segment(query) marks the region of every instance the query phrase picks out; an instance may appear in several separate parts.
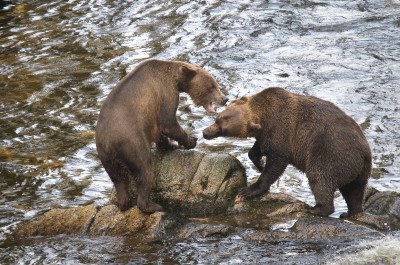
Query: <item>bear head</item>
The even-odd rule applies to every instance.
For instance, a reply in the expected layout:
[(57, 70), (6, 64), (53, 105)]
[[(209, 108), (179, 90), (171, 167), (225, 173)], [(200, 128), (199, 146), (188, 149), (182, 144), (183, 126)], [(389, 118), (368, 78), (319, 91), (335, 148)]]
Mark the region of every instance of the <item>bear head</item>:
[(220, 105), (225, 105), (227, 99), (221, 91), (219, 86), (215, 79), (206, 71), (200, 67), (188, 64), (183, 64), (180, 69), (182, 77), (181, 81), (179, 85), (181, 91), (186, 92), (189, 94), (195, 105), (199, 106), (203, 106), (207, 112), (215, 112), (215, 107), (213, 103)]
[(250, 137), (256, 137), (261, 129), (258, 119), (252, 112), (250, 106), (248, 97), (242, 97), (241, 99), (232, 101), (218, 116), (215, 123), (203, 130), (203, 135), (205, 139), (212, 139), (220, 136), (237, 137), (243, 138)]

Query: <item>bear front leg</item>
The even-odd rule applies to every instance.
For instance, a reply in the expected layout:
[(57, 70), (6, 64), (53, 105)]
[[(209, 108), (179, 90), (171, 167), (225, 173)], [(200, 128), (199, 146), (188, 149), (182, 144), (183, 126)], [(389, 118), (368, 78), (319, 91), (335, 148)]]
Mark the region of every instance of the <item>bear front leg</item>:
[(257, 140), (249, 151), (248, 154), (248, 155), (250, 159), (259, 171), (262, 172), (264, 167), (263, 166), (261, 162), (263, 156), (258, 142)]
[(177, 121), (175, 120), (176, 121), (172, 122), (162, 130), (162, 134), (163, 134), (172, 139), (176, 141), (178, 141), (179, 146), (183, 146), (187, 149), (191, 149), (195, 147), (197, 143), (197, 138), (191, 136), (186, 133), (183, 128), (179, 125)]
[(157, 149), (162, 150), (174, 150), (179, 148), (179, 146), (177, 144), (171, 143), (170, 139), (168, 137), (161, 133), (159, 139), (156, 144), (157, 148)]
[(282, 175), (286, 168), (288, 164), (286, 160), (282, 158), (267, 158), (266, 164), (259, 178), (256, 182), (249, 186), (240, 190), (238, 196), (244, 199), (249, 199), (261, 196), (269, 191), (271, 185)]

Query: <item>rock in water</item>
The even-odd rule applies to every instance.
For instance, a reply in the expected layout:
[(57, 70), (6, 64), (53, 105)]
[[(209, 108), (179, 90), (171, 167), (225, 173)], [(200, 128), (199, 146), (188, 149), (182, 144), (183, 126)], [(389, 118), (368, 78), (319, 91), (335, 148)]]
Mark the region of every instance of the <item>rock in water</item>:
[[(288, 195), (280, 193), (269, 193), (257, 199), (244, 201), (235, 199), (239, 189), (246, 185), (245, 169), (236, 158), (225, 154), (206, 154), (201, 152), (176, 150), (165, 152), (154, 152), (153, 157), (156, 179), (153, 192), (154, 200), (160, 203), (168, 212), (142, 213), (136, 206), (122, 213), (115, 204), (101, 207), (93, 205), (83, 206), (67, 209), (53, 209), (31, 221), (25, 223), (18, 227), (14, 235), (20, 238), (39, 235), (78, 234), (96, 236), (122, 236), (127, 235), (131, 238), (140, 238), (140, 240), (163, 240), (167, 238), (184, 239), (194, 236), (206, 237), (215, 235), (224, 236), (234, 233), (244, 239), (254, 241), (309, 240), (325, 241), (350, 239), (375, 238), (382, 236), (380, 232), (367, 228), (365, 224), (385, 231), (387, 226), (393, 230), (399, 229), (400, 195), (395, 192), (379, 192), (370, 188), (366, 198), (365, 207), (366, 213), (356, 219), (357, 223), (352, 223), (342, 219), (314, 217), (307, 214), (308, 205)], [(135, 193), (135, 186), (130, 189)]]
[[(177, 213), (192, 216), (203, 216), (213, 214), (226, 212), (229, 207), (233, 206), (235, 198), (239, 189), (246, 186), (247, 181), (244, 167), (237, 159), (230, 155), (213, 153), (207, 154), (197, 151), (192, 151), (175, 150), (165, 152), (157, 151), (153, 153), (153, 160), (155, 171), (156, 180), (152, 194), (153, 200), (161, 204), (167, 212)], [(136, 188), (132, 182), (131, 191), (135, 198)], [(111, 202), (116, 203), (115, 191), (113, 191)]]
[(35, 220), (22, 225), (16, 232), (16, 236), (22, 238), (28, 236), (46, 235), (71, 234), (85, 234), (87, 231), (97, 213), (97, 207), (94, 205), (89, 205), (87, 206), (81, 206), (73, 208), (67, 209), (53, 209), (47, 212)]
[[(207, 154), (196, 151), (185, 151), (178, 150), (167, 152), (154, 152), (153, 159), (156, 174), (156, 184), (153, 191), (154, 199), (162, 204), (169, 214), (158, 212), (151, 214), (144, 214), (136, 206), (122, 213), (115, 205), (107, 205), (103, 207), (96, 207), (95, 205), (81, 206), (69, 209), (53, 209), (35, 219), (20, 226), (14, 235), (21, 238), (38, 235), (76, 234), (103, 235), (119, 236), (124, 235), (140, 235), (148, 239), (156, 239), (163, 235), (166, 230), (180, 222), (176, 215), (187, 215), (194, 216), (207, 215), (226, 212), (228, 208), (233, 206), (237, 191), (246, 185), (245, 169), (237, 159), (229, 155), (223, 154)], [(132, 185), (131, 189), (134, 194), (137, 190)], [(114, 193), (111, 200), (116, 200)]]

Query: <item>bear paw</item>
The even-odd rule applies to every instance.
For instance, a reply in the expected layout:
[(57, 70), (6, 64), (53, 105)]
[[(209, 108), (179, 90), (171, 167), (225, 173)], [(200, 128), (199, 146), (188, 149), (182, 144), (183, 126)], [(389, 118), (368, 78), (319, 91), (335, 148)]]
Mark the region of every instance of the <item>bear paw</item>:
[(181, 144), (180, 142), (180, 145), (183, 145), (185, 149), (192, 149), (196, 146), (197, 142), (197, 138), (195, 137), (188, 136), (187, 140), (183, 143)]
[(238, 196), (244, 199), (250, 199), (261, 196), (262, 195), (268, 192), (268, 190), (263, 188), (261, 188), (257, 185), (250, 185), (250, 186), (240, 189)]
[(164, 211), (163, 207), (160, 205), (156, 203), (150, 201), (148, 202), (143, 204), (138, 202), (138, 207), (142, 212), (147, 213), (153, 213), (159, 211), (161, 212)]
[(313, 215), (324, 217), (326, 217), (333, 213), (334, 211), (335, 210), (331, 207), (316, 206), (312, 207), (307, 211)]

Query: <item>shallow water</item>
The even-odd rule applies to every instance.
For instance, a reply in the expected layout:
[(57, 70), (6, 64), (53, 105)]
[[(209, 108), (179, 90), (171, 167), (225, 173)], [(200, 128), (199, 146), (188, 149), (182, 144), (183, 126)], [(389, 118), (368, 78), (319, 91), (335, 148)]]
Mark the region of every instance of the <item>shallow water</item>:
[[(333, 248), (315, 245), (293, 246), (293, 242), (281, 242), (278, 246), (253, 244), (240, 239), (201, 239), (177, 244), (167, 243), (142, 247), (132, 242), (108, 238), (57, 237), (23, 242), (11, 242), (5, 239), (18, 223), (50, 208), (95, 203), (101, 205), (107, 202), (112, 185), (96, 157), (93, 131), (100, 106), (114, 84), (142, 60), (152, 58), (182, 60), (201, 65), (215, 76), (230, 99), (254, 93), (270, 86), (283, 86), (294, 92), (316, 96), (334, 102), (362, 125), (373, 152), (375, 170), (370, 185), (381, 190), (400, 191), (400, 87), (400, 0), (346, 1), (310, 1), (306, 0), (278, 1), (114, 1), (101, 0), (63, 1), (21, 0), (7, 2), (0, 12), (0, 191), (2, 195), (0, 199), (0, 259), (10, 263), (31, 264), (66, 262), (88, 264), (104, 260), (110, 263), (138, 263), (155, 262), (166, 264), (175, 262), (199, 264), (212, 262), (226, 264), (243, 263), (248, 255), (253, 255), (255, 261), (311, 263), (332, 255), (347, 245), (339, 242)], [(197, 150), (227, 152), (235, 156), (245, 165), (250, 182), (259, 175), (246, 156), (254, 140), (220, 139), (205, 142), (200, 131), (213, 122), (214, 116), (205, 113), (203, 109), (194, 107), (187, 95), (182, 95), (178, 113), (181, 124), (199, 138)], [(304, 175), (293, 168), (288, 169), (271, 191), (284, 191), (313, 205), (313, 198)], [(346, 205), (338, 194), (334, 216), (346, 211)], [(390, 242), (400, 245), (399, 237), (395, 235)]]

